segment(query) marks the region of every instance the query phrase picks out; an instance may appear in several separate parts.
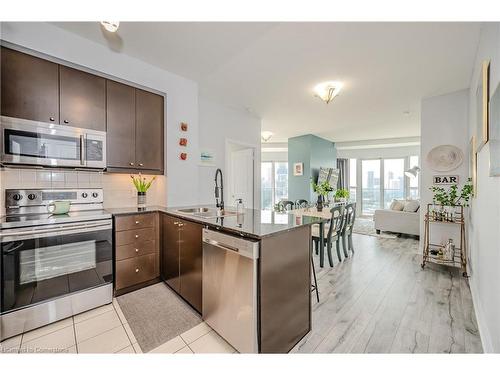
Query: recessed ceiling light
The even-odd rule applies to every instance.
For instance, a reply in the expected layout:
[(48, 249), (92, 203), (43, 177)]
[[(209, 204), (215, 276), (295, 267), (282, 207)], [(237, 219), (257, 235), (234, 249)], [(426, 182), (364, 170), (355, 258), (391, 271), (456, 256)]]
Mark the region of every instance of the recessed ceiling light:
[(313, 90), (316, 96), (323, 100), (327, 104), (331, 102), (339, 93), (343, 86), (342, 82), (334, 81), (329, 81), (320, 83), (315, 86)]
[(263, 142), (268, 142), (271, 138), (273, 135), (273, 133), (269, 131), (262, 131), (261, 134), (261, 138)]
[(101, 24), (107, 31), (111, 32), (115, 32), (118, 30), (119, 26), (119, 21), (101, 21)]

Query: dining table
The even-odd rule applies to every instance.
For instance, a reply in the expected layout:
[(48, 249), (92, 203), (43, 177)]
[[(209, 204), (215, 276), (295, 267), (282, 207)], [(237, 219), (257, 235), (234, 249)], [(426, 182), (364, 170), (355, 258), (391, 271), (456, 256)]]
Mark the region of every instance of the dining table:
[[(324, 232), (325, 224), (331, 220), (331, 214), (330, 210), (334, 207), (347, 204), (343, 202), (335, 202), (337, 203), (332, 203), (327, 207), (323, 207), (321, 211), (318, 210), (316, 206), (294, 209), (287, 212), (292, 213), (298, 217), (303, 216), (310, 216), (317, 217), (325, 219), (318, 224), (319, 226), (319, 247), (320, 267), (324, 267), (325, 250), (324, 247), (325, 243)], [(333, 262), (329, 259), (330, 266), (333, 267)]]

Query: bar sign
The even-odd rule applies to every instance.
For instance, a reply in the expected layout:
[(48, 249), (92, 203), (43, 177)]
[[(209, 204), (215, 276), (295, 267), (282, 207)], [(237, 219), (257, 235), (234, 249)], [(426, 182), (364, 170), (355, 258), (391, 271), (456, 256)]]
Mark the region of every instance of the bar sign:
[(447, 185), (458, 184), (459, 182), (459, 176), (457, 175), (434, 175), (433, 178), (433, 184), (436, 185)]

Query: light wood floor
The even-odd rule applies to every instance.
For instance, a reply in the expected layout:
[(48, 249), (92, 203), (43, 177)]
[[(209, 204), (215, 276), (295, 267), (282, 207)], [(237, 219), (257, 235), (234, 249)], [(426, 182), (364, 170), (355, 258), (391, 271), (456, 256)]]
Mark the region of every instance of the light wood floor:
[(383, 239), (372, 236), (353, 234), (355, 254), (339, 264), (337, 258), (333, 269), (326, 265), (322, 270), (319, 266), (318, 256), (314, 256), (316, 265), (320, 295), (320, 303), (313, 302), (312, 331), (291, 351), (302, 353), (471, 353), (483, 352), (467, 280), (456, 270), (436, 265), (427, 265), (424, 271), (420, 267), (421, 257), (418, 247), (418, 241), (412, 238)]

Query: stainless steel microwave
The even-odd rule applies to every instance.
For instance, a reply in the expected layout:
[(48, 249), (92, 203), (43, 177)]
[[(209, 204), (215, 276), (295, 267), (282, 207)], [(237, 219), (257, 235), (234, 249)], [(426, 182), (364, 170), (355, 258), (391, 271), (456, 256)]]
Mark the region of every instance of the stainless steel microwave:
[(49, 167), (66, 167), (102, 169), (106, 169), (106, 136), (105, 132), (21, 119), (1, 116), (0, 120), (1, 164), (6, 165), (31, 165)]

